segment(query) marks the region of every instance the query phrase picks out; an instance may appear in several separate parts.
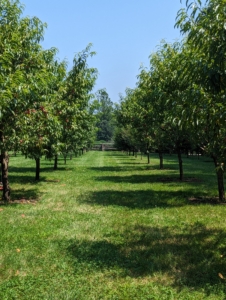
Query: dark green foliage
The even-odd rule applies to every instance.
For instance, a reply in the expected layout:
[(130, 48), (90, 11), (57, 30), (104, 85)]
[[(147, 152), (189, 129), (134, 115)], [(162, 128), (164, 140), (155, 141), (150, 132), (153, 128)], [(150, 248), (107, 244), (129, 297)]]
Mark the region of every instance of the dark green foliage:
[(98, 121), (96, 125), (98, 129), (97, 134), (97, 141), (102, 140), (106, 141), (110, 141), (112, 139), (114, 130), (114, 112), (113, 103), (110, 99), (105, 89), (103, 89), (98, 91), (96, 95), (97, 97), (98, 102), (97, 111), (97, 115)]

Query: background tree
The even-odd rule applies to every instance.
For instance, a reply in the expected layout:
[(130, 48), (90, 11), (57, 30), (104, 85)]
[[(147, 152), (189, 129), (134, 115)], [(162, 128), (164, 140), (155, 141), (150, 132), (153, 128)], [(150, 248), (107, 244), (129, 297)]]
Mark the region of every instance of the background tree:
[(63, 155), (66, 163), (67, 156), (70, 152), (74, 152), (88, 144), (87, 142), (93, 134), (94, 126), (93, 127), (94, 119), (91, 115), (92, 111), (89, 109), (90, 105), (90, 101), (93, 97), (91, 92), (94, 86), (97, 76), (97, 70), (94, 68), (89, 68), (87, 62), (88, 58), (96, 53), (90, 51), (91, 47), (90, 43), (85, 50), (75, 56), (72, 68), (67, 75), (65, 81), (65, 91), (57, 108), (59, 121), (61, 125), (60, 151)]
[(108, 94), (105, 89), (101, 89), (96, 93), (96, 97), (98, 102), (96, 113), (96, 116), (98, 120), (96, 125), (98, 129), (97, 134), (97, 140), (100, 141), (102, 140), (107, 141), (111, 141), (113, 136), (115, 124), (114, 126), (114, 110), (113, 103), (110, 99)]

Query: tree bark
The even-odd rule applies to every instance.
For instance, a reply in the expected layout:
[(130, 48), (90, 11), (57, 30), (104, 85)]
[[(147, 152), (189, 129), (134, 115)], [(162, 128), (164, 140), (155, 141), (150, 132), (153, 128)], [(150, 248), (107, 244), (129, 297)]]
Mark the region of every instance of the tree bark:
[(218, 187), (219, 201), (221, 202), (225, 202), (225, 198), (224, 183), (224, 172), (221, 168), (221, 166), (218, 171), (217, 169), (217, 175)]
[(160, 169), (163, 169), (163, 154), (160, 150), (159, 152), (160, 165)]
[(179, 166), (180, 176), (180, 180), (183, 180), (183, 163), (181, 154), (181, 150), (178, 146), (177, 150), (178, 158)]
[(148, 164), (150, 164), (150, 154), (148, 150), (147, 152)]
[(10, 200), (10, 189), (8, 177), (8, 172), (9, 156), (7, 152), (5, 151), (1, 151), (1, 167), (2, 175), (3, 193), (3, 201), (5, 202), (9, 202)]
[(221, 166), (221, 163), (218, 163), (217, 158), (213, 156), (211, 157), (213, 158), (216, 169), (217, 178), (218, 186), (219, 201), (221, 202), (225, 202), (225, 198), (224, 183), (224, 171)]
[(35, 180), (39, 180), (40, 178), (40, 158), (37, 158), (35, 159), (36, 163), (36, 175)]
[[(4, 202), (9, 202), (10, 200), (10, 189), (8, 177), (8, 172), (9, 156), (7, 152), (3, 149), (1, 149), (1, 154), (0, 158), (1, 166), (1, 173), (3, 188), (3, 194), (2, 198)], [(3, 126), (0, 126), (0, 141), (3, 146), (4, 143), (4, 137), (3, 130)]]
[(54, 158), (54, 170), (57, 170), (58, 162), (58, 155), (56, 154)]

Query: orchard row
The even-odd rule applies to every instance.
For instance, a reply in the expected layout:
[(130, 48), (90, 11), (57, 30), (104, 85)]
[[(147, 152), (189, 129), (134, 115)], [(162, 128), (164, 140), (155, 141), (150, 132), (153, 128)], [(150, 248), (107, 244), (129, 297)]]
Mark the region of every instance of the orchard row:
[(178, 153), (180, 179), (183, 180), (183, 168), (181, 156), (181, 152), (186, 148), (191, 150), (198, 149), (212, 158), (215, 165), (217, 177), (219, 196), (220, 201), (225, 201), (224, 184), (224, 164), (226, 160), (226, 30), (226, 13), (225, 0), (198, 1), (186, 1), (186, 8), (178, 11), (175, 26), (180, 28), (181, 32), (185, 36), (182, 42), (177, 42), (173, 44), (169, 44), (163, 41), (156, 52), (150, 55), (150, 65), (148, 69), (143, 68), (138, 77), (138, 82), (135, 89), (127, 89), (126, 95), (122, 100), (118, 110), (118, 121), (120, 125), (116, 134), (116, 144), (125, 149), (139, 149), (154, 150), (158, 151), (160, 158), (160, 168), (162, 164), (162, 152), (167, 151), (174, 151)]
[(90, 45), (83, 51), (75, 56), (72, 69), (67, 72), (67, 63), (56, 58), (57, 49), (53, 48), (44, 50), (40, 44), (44, 34), (45, 25), (36, 17), (32, 18), (22, 17), (23, 8), (18, 0), (2, 0), (0, 7), (0, 122), (0, 142), (3, 194), (3, 200), (7, 202), (10, 198), (10, 189), (8, 177), (8, 168), (9, 160), (8, 151), (21, 151), (27, 157), (35, 159), (36, 163), (36, 179), (39, 179), (40, 159), (43, 155), (49, 158), (55, 158), (55, 168), (57, 168), (57, 155), (61, 153), (66, 158), (69, 152), (75, 152), (79, 149), (89, 147), (95, 136), (95, 118), (93, 114), (94, 109), (90, 103), (92, 96), (91, 92), (94, 86), (98, 70), (88, 67), (87, 59), (94, 54), (90, 49)]

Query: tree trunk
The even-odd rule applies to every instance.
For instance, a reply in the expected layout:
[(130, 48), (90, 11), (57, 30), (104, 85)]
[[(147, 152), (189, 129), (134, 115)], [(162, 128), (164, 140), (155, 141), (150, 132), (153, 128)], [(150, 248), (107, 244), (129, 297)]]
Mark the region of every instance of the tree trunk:
[(150, 164), (150, 154), (148, 150), (147, 152), (148, 164)]
[(9, 156), (7, 152), (6, 151), (2, 151), (1, 154), (1, 167), (2, 175), (3, 193), (3, 201), (5, 202), (9, 202), (10, 200), (10, 190), (8, 178), (8, 172)]
[(216, 169), (217, 178), (218, 186), (219, 201), (221, 202), (225, 202), (225, 198), (224, 183), (224, 171), (221, 166), (221, 164), (217, 161), (216, 157), (212, 156), (212, 158), (213, 158)]
[(40, 158), (37, 158), (35, 159), (36, 163), (36, 175), (35, 180), (39, 180), (40, 178)]
[(181, 149), (179, 147), (177, 150), (178, 158), (179, 166), (180, 176), (180, 180), (183, 180), (183, 165), (181, 153)]
[[(9, 202), (10, 200), (10, 188), (8, 178), (8, 172), (9, 156), (7, 152), (3, 149), (1, 149), (1, 154), (0, 158), (1, 166), (1, 178), (3, 186), (3, 194), (2, 198), (4, 202)], [(0, 142), (3, 146), (4, 142), (4, 137), (3, 130), (3, 126), (1, 126), (0, 129)]]
[(56, 154), (54, 158), (54, 170), (57, 170), (58, 162), (58, 155)]
[(146, 150), (147, 148), (146, 153), (147, 151), (148, 164), (150, 164), (150, 158), (149, 147), (149, 143), (146, 144)]
[(163, 154), (160, 150), (159, 152), (160, 165), (160, 169), (163, 169)]
[(225, 202), (225, 198), (224, 183), (224, 172), (221, 168), (221, 166), (217, 171), (217, 175), (218, 187), (219, 201), (221, 202)]

